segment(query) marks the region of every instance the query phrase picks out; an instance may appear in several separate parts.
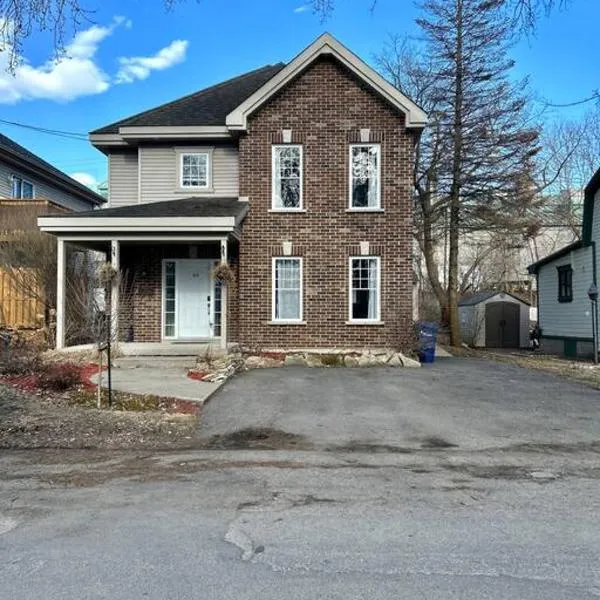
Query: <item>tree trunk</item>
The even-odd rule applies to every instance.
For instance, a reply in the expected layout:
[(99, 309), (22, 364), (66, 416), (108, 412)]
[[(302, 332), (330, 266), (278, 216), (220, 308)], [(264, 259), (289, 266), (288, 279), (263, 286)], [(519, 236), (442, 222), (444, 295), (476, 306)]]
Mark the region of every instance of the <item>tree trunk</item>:
[(463, 0), (456, 0), (456, 25), (455, 82), (453, 105), (454, 112), (453, 135), (452, 180), (450, 192), (449, 243), (448, 264), (448, 313), (450, 329), (450, 342), (452, 346), (459, 346), (461, 342), (458, 306), (458, 266), (461, 184), (462, 155), (463, 147), (463, 80), (464, 76), (463, 69)]
[(430, 204), (425, 197), (421, 199), (422, 217), (422, 249), (429, 282), (438, 302), (441, 312), (441, 319), (443, 324), (447, 325), (447, 297), (446, 292), (440, 282), (438, 265), (435, 256), (435, 243), (433, 233), (433, 226), (430, 212), (431, 210)]

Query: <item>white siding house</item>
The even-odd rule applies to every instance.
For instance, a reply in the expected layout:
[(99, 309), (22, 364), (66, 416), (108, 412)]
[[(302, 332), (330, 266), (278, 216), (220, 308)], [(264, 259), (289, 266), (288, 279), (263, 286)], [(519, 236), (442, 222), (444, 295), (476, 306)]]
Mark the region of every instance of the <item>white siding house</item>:
[(546, 257), (530, 266), (529, 271), (537, 276), (538, 296), (538, 323), (541, 329), (541, 350), (573, 356), (585, 356), (593, 353), (592, 312), (588, 291), (592, 284), (598, 284), (597, 267), (599, 257), (597, 243), (600, 239), (600, 169), (592, 178), (585, 191), (582, 239)]

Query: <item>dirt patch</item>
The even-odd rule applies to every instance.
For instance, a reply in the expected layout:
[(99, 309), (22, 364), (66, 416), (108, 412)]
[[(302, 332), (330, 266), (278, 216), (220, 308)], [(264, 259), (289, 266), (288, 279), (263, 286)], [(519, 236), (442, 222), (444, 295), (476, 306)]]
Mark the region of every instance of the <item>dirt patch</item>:
[(586, 384), (600, 390), (600, 366), (584, 360), (572, 360), (552, 355), (547, 355), (536, 352), (519, 351), (509, 352), (500, 352), (482, 349), (451, 348), (453, 356), (491, 360), (524, 368), (542, 371), (570, 380)]
[(200, 443), (199, 447), (206, 449), (238, 449), (293, 450), (308, 449), (309, 447), (304, 436), (270, 428), (246, 428), (231, 433), (215, 435)]
[(165, 408), (142, 411), (106, 410), (87, 408), (88, 404), (74, 405), (72, 395), (36, 396), (30, 395), (0, 384), (0, 448), (12, 449), (67, 448), (93, 448), (97, 449), (188, 448), (197, 426), (198, 416), (194, 414), (179, 414)]
[(421, 447), (427, 449), (442, 449), (455, 448), (459, 445), (450, 442), (440, 437), (436, 436), (431, 436), (424, 439), (421, 444)]
[(414, 448), (403, 447), (391, 445), (356, 441), (358, 442), (352, 442), (342, 445), (329, 446), (325, 450), (332, 452), (368, 453), (375, 453), (410, 454), (414, 452)]

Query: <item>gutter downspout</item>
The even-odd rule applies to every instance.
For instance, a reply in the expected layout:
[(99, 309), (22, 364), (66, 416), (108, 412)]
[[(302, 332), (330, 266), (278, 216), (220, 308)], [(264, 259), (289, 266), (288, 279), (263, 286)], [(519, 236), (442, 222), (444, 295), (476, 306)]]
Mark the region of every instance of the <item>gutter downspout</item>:
[[(593, 282), (597, 287), (597, 263), (596, 248), (596, 244), (595, 240), (591, 240), (590, 244), (592, 248), (592, 258), (593, 278)], [(598, 330), (598, 301), (593, 303), (593, 309), (595, 313), (592, 317), (595, 319), (596, 327), (596, 337), (594, 340), (594, 356), (597, 360), (598, 344)]]

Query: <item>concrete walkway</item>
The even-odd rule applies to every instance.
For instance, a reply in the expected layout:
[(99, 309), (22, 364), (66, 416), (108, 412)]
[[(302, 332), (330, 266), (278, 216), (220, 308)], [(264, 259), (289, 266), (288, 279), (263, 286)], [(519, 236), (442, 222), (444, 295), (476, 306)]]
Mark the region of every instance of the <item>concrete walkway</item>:
[[(117, 359), (113, 362), (112, 379), (113, 389), (121, 392), (181, 399), (204, 403), (214, 392), (220, 388), (223, 382), (213, 383), (193, 380), (187, 377), (188, 370), (195, 365), (195, 357), (182, 357), (128, 357)], [(107, 386), (107, 376), (105, 371), (102, 379), (103, 387)], [(98, 376), (94, 375), (91, 380), (96, 384)]]

